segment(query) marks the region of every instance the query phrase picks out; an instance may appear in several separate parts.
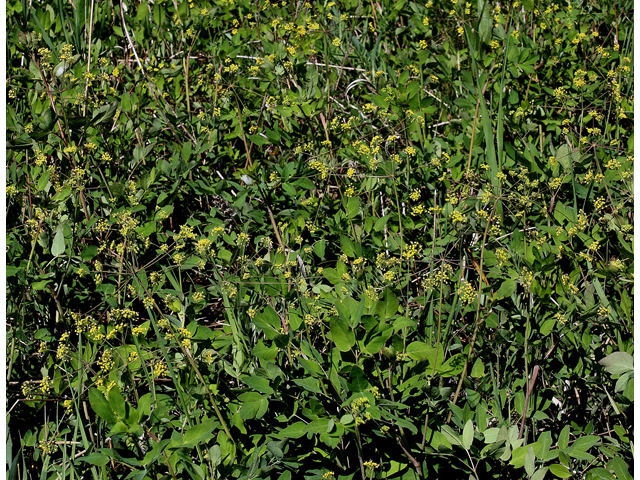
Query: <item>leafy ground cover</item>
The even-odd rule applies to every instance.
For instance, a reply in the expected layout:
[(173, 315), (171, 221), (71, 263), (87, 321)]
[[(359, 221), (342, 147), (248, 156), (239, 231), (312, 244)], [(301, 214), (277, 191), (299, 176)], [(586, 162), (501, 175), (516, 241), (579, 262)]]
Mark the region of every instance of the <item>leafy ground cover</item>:
[(499, 2), (355, 0), (314, 2), (227, 0), (188, 2), (178, 0), (33, 2), (7, 2), (7, 363), (8, 405), (7, 470), (9, 478), (236, 479), (313, 479), (532, 478), (629, 479), (633, 464), (633, 46), (631, 1)]

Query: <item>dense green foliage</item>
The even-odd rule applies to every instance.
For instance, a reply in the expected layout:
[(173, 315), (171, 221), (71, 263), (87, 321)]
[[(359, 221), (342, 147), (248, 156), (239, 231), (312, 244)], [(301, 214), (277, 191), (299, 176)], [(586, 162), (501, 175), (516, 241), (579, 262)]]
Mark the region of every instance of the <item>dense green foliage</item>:
[(7, 469), (10, 478), (234, 479), (521, 478), (629, 479), (632, 468), (633, 366), (633, 53), (631, 0), (490, 3), (483, 0), (274, 2), (242, 0), (8, 1), (7, 6), (7, 346), (8, 408)]

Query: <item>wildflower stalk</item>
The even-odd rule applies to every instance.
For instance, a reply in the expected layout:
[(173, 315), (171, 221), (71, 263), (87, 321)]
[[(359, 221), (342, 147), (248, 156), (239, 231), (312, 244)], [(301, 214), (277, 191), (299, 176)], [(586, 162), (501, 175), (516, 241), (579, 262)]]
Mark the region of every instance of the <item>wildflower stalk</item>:
[[(236, 443), (218, 406), (217, 403), (213, 397), (209, 388), (201, 373), (191, 355), (179, 341), (178, 344), (186, 358), (187, 358), (198, 379), (203, 386), (211, 404), (215, 411), (217, 416), (220, 421), (224, 431), (235, 446)], [(154, 308), (161, 318), (166, 317), (154, 299), (153, 304)], [(148, 298), (152, 297), (151, 293), (148, 290), (141, 282), (140, 284), (144, 290)], [(170, 322), (169, 327), (174, 338), (176, 337), (175, 332)], [(176, 380), (176, 389), (180, 395), (182, 393), (178, 383)], [(159, 332), (154, 321), (154, 326), (157, 335)], [(167, 362), (168, 367), (172, 371), (171, 362)], [(167, 356), (165, 353), (165, 359)]]
[[(459, 396), (462, 385), (467, 373), (469, 364), (473, 355), (473, 350), (480, 325), (484, 322), (488, 315), (481, 319), (480, 318), (481, 297), (484, 284), (483, 279), (484, 275), (479, 275), (478, 282), (478, 287), (476, 313), (476, 317), (474, 323), (474, 329), (471, 340), (469, 344), (469, 350), (465, 359), (463, 370), (460, 375), (460, 378), (453, 399), (452, 404), (455, 405)], [(493, 205), (492, 210), (487, 220), (482, 242), (479, 267), (479, 272), (482, 273), (486, 241), (491, 223), (492, 220), (496, 211), (496, 207), (499, 200), (496, 198)], [(453, 410), (450, 410), (447, 419), (446, 423), (449, 423), (453, 414)]]

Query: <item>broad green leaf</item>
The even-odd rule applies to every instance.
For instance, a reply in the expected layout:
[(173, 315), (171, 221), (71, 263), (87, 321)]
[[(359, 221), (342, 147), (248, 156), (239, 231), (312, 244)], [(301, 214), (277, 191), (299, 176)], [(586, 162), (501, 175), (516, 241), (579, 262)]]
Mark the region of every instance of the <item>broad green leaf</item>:
[(38, 179), (37, 186), (36, 186), (38, 191), (40, 191), (44, 190), (49, 181), (50, 175), (50, 173), (48, 169), (44, 170)]
[(312, 360), (308, 360), (299, 356), (298, 360), (305, 369), (313, 376), (324, 376), (324, 372), (322, 368), (316, 361)]
[(273, 362), (278, 353), (278, 347), (274, 345), (267, 347), (264, 343), (262, 339), (260, 339), (252, 351), (253, 355), (263, 360)]
[(527, 453), (524, 459), (524, 464), (525, 470), (529, 476), (533, 475), (535, 471), (535, 460), (536, 458), (533, 447), (529, 444), (527, 451)]
[(358, 198), (354, 197), (349, 197), (347, 202), (346, 209), (347, 217), (351, 219), (358, 215), (360, 206), (360, 202)]
[(384, 296), (377, 302), (376, 307), (376, 313), (383, 318), (389, 318), (396, 314), (398, 309), (399, 303), (397, 298), (391, 289), (387, 288), (384, 293)]
[(542, 432), (538, 438), (538, 442), (542, 445), (541, 446), (538, 456), (541, 460), (545, 461), (549, 460), (548, 455), (550, 447), (552, 443), (551, 432), (547, 431)]
[(509, 297), (516, 291), (517, 285), (517, 281), (510, 279), (506, 279), (508, 280), (503, 281), (499, 289), (494, 295), (494, 299), (498, 300), (504, 298)]
[(111, 408), (116, 415), (120, 419), (124, 419), (126, 416), (126, 408), (125, 401), (118, 387), (115, 386), (109, 390), (108, 394), (109, 404)]
[(531, 476), (531, 480), (543, 480), (548, 470), (548, 468), (547, 467), (543, 467), (535, 471), (535, 473)]
[(604, 468), (600, 467), (598, 467), (589, 470), (589, 475), (590, 473), (591, 478), (601, 480), (599, 479), (606, 480), (618, 480), (615, 476)]
[(446, 437), (449, 442), (453, 445), (453, 444), (462, 446), (462, 442), (459, 437), (452, 428), (447, 425), (442, 425), (441, 430), (442, 434)]
[(383, 229), (386, 224), (391, 216), (390, 215), (386, 215), (376, 220), (376, 221), (373, 228), (374, 231), (378, 232)]
[(372, 354), (377, 354), (384, 346), (386, 342), (391, 336), (393, 334), (393, 330), (391, 328), (387, 328), (380, 333), (374, 333), (370, 339), (366, 342), (364, 349), (367, 353)]
[(331, 317), (330, 322), (330, 331), (333, 340), (339, 350), (345, 352), (350, 350), (355, 343), (355, 336), (346, 323), (340, 317)]
[(357, 366), (353, 366), (351, 369), (349, 374), (348, 387), (352, 392), (361, 392), (365, 390), (369, 385), (369, 383), (364, 372), (361, 368)]
[(340, 235), (340, 243), (342, 252), (347, 255), (347, 256), (352, 258), (355, 257), (355, 248), (352, 240), (348, 237), (344, 235)]
[(594, 435), (587, 435), (578, 438), (572, 445), (573, 450), (587, 451), (595, 445), (600, 442), (600, 438)]
[(430, 436), (431, 440), (430, 441), (430, 445), (437, 451), (441, 450), (441, 446), (443, 450), (451, 450), (452, 448), (451, 442), (447, 439), (446, 435), (438, 431), (432, 431)]
[(470, 376), (474, 378), (479, 378), (484, 377), (485, 374), (484, 365), (481, 358), (477, 358), (471, 370)]
[(109, 403), (102, 393), (96, 388), (92, 387), (89, 391), (89, 401), (92, 408), (96, 413), (96, 414), (109, 423), (112, 424), (116, 423), (117, 419)]
[(279, 438), (299, 438), (307, 433), (306, 426), (304, 422), (299, 421), (290, 425), (276, 433), (273, 435)]
[(323, 393), (319, 385), (319, 380), (315, 378), (305, 377), (307, 378), (294, 379), (293, 382), (308, 391), (316, 393)]
[(183, 443), (182, 447), (193, 447), (201, 444), (207, 441), (213, 437), (213, 432), (220, 422), (215, 421), (208, 421), (191, 427), (184, 435)]
[(556, 159), (566, 172), (570, 169), (572, 159), (570, 150), (569, 146), (565, 143), (559, 147), (556, 151), (556, 156), (555, 154)]
[(325, 254), (326, 241), (323, 239), (314, 244), (313, 248), (316, 255), (321, 258), (324, 258)]
[(459, 374), (463, 371), (466, 355), (458, 353), (447, 360), (442, 366), (436, 367), (436, 372), (442, 375), (450, 376), (454, 376)]
[(619, 457), (614, 457), (606, 466), (611, 470), (613, 470), (618, 480), (632, 480), (633, 477), (629, 474), (628, 465)]
[(266, 306), (263, 312), (258, 313), (253, 319), (253, 323), (260, 327), (266, 333), (270, 330), (279, 333), (281, 322), (280, 318), (273, 308), (269, 306)]
[(243, 376), (240, 380), (250, 387), (262, 393), (267, 394), (273, 394), (274, 392), (273, 388), (270, 385), (270, 381), (266, 378), (255, 376)]
[(562, 430), (559, 435), (558, 442), (558, 446), (560, 450), (565, 450), (568, 446), (569, 441), (570, 427), (569, 425), (565, 425), (565, 426)]
[(564, 466), (560, 464), (553, 464), (548, 467), (550, 472), (556, 476), (556, 477), (563, 478), (567, 478), (571, 477), (571, 472)]
[(111, 102), (110, 104), (99, 107), (93, 111), (92, 124), (97, 125), (103, 122), (111, 120), (114, 116), (118, 107), (118, 102)]
[(419, 433), (417, 428), (413, 423), (406, 419), (402, 418), (396, 418), (395, 421), (396, 425), (400, 427), (408, 429), (408, 430), (414, 434), (415, 434)]
[(341, 282), (342, 280), (341, 276), (335, 268), (325, 268), (322, 273), (322, 274), (331, 284), (335, 285)]
[(415, 320), (410, 319), (406, 317), (399, 317), (393, 321), (393, 331), (396, 332), (402, 329), (403, 328), (409, 328), (414, 327), (418, 324)]
[(579, 450), (571, 449), (568, 454), (571, 458), (574, 458), (578, 460), (582, 460), (591, 461), (595, 459), (596, 458), (592, 455), (584, 451)]
[(330, 421), (331, 420), (327, 418), (315, 419), (304, 427), (305, 432), (316, 433), (322, 433), (329, 432)]
[(66, 247), (64, 234), (63, 229), (61, 224), (57, 230), (56, 234), (54, 237), (51, 248), (51, 254), (55, 256), (59, 256), (64, 254)]
[(224, 431), (220, 430), (219, 429), (217, 437), (217, 442), (221, 449), (222, 455), (223, 460), (229, 457), (233, 458), (236, 454), (236, 447), (232, 440), (230, 439)]
[(267, 410), (268, 404), (268, 399), (264, 397), (251, 401), (247, 401), (244, 403), (242, 405), (239, 412), (240, 417), (245, 420), (250, 419), (257, 418), (261, 418)]
[(470, 449), (473, 442), (474, 433), (474, 429), (472, 420), (468, 420), (465, 425), (463, 429), (462, 438), (462, 445), (466, 450)]
[(284, 454), (282, 450), (277, 444), (270, 440), (267, 444), (267, 449), (275, 459), (279, 461), (280, 460), (284, 457)]
[(36, 282), (35, 282), (31, 284), (31, 288), (34, 290), (43, 290), (47, 287), (46, 286), (52, 281), (48, 279), (40, 281)]
[(622, 374), (628, 371), (633, 371), (633, 357), (626, 352), (615, 352), (600, 360), (599, 363), (605, 366), (608, 372), (613, 375), (616, 374)]
[(414, 341), (408, 345), (405, 352), (411, 359), (419, 361), (429, 360), (432, 364), (435, 357), (436, 352), (436, 348), (426, 343), (418, 341)]

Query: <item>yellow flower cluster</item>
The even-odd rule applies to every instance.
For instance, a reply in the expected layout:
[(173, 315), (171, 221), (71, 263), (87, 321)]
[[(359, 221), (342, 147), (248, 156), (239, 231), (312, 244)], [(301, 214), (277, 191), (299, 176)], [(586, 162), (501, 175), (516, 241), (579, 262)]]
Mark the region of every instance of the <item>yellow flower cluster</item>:
[(314, 160), (309, 163), (310, 168), (319, 172), (323, 180), (327, 178), (329, 171), (328, 167), (321, 162), (317, 160)]
[(460, 297), (461, 302), (464, 304), (471, 304), (476, 298), (475, 290), (474, 289), (470, 282), (469, 283), (466, 279), (462, 279), (459, 287), (457, 292)]
[(450, 280), (453, 275), (453, 269), (451, 265), (447, 263), (443, 263), (441, 266), (436, 268), (428, 275), (422, 280), (422, 286), (427, 290), (431, 290), (436, 286), (442, 284), (440, 283), (447, 284), (451, 281)]
[(154, 377), (158, 378), (161, 377), (165, 376), (168, 370), (167, 366), (166, 365), (163, 361), (158, 361), (153, 365), (153, 369), (152, 369)]

